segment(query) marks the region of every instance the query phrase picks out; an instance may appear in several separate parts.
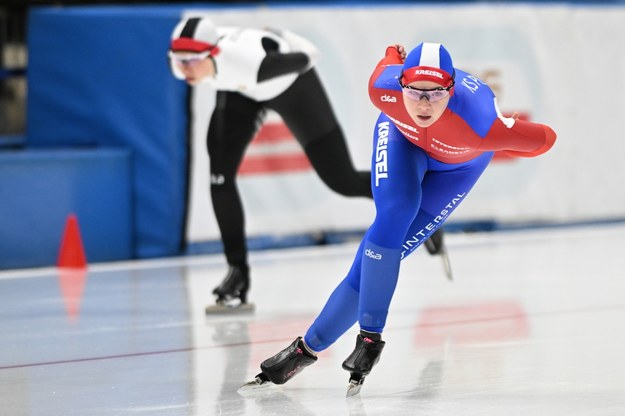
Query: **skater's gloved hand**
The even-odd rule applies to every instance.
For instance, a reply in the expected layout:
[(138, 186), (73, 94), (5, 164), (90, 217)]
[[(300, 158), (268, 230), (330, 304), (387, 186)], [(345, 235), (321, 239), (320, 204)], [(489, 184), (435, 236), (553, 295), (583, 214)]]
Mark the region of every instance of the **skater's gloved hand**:
[(404, 61), (407, 55), (406, 51), (403, 45), (400, 44), (396, 44), (394, 45), (398, 52), (402, 60), (403, 61)]
[(395, 63), (399, 64), (403, 63), (406, 57), (406, 53), (405, 49), (402, 45), (398, 44), (387, 46), (385, 54), (385, 59), (390, 63)]

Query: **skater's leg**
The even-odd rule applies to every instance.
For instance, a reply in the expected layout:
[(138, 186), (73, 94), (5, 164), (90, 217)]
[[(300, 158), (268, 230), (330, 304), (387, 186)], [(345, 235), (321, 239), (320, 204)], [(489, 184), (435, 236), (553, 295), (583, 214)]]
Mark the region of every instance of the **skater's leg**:
[(210, 190), (214, 211), (220, 231), (226, 259), (231, 268), (221, 284), (213, 290), (219, 301), (234, 297), (239, 297), (242, 303), (246, 303), (246, 295), (250, 284), (246, 242), (244, 213), (236, 182), (236, 175), (244, 153), (260, 123), (263, 112), (259, 104), (237, 93), (218, 91), (216, 99), (216, 106), (211, 118), (207, 139), (207, 145), (210, 162)]
[(352, 326), (357, 321), (358, 299), (359, 295), (357, 290), (350, 285), (349, 278), (345, 278), (335, 289), (329, 298), (321, 312), (307, 331), (304, 338), (305, 342), (313, 351), (318, 352), (322, 351), (331, 345)]
[(357, 171), (353, 166), (342, 130), (338, 127), (324, 135), (317, 138), (303, 148), (313, 167), (319, 176), (326, 185), (335, 192), (347, 197), (372, 197), (371, 184), (371, 174), (367, 171)]
[(405, 235), (419, 210), (422, 199), (421, 182), (427, 170), (427, 156), (422, 150), (414, 146), (404, 139), (385, 116), (381, 116), (378, 121), (374, 143), (377, 154), (384, 151), (386, 164), (381, 167), (375, 167), (381, 158), (374, 154), (372, 161), (372, 170), (376, 172), (373, 183), (373, 191), (376, 208), (376, 217), (363, 241), (361, 263), (358, 310), (358, 321), (361, 330), (356, 339), (355, 348), (343, 363), (343, 368), (351, 373), (347, 395), (350, 396), (358, 393), (365, 377), (379, 360), (385, 344), (382, 338), (390, 303), (396, 287), (401, 259), (402, 245)]
[[(374, 293), (379, 290), (387, 303), (395, 287), (399, 262), (400, 249), (404, 236), (378, 240), (387, 247), (372, 242), (371, 233), (377, 229), (393, 230), (389, 227), (403, 227), (407, 230), (418, 208), (419, 194), (411, 195), (412, 182), (406, 180), (394, 182), (379, 180), (375, 198), (378, 214), (371, 229), (366, 233), (358, 250), (351, 268), (347, 276), (335, 290), (321, 312), (307, 332), (305, 338), (306, 343), (315, 351), (320, 351), (331, 345), (361, 317), (365, 325), (364, 329), (380, 332), (379, 324), (374, 324), (373, 320), (379, 320), (379, 316), (373, 316), (371, 312), (379, 309), (375, 300), (380, 293)], [(400, 147), (396, 152), (407, 158), (413, 158), (410, 162), (403, 163), (403, 171), (398, 165), (394, 169), (395, 174), (416, 179), (417, 183), (422, 175), (414, 156), (407, 156), (417, 148), (409, 143), (402, 137), (394, 137), (388, 142), (388, 147)], [(366, 294), (364, 298), (372, 298), (370, 309), (362, 310), (363, 302), (363, 289)], [(379, 136), (387, 146), (388, 134), (385, 129)], [(408, 201), (395, 199), (393, 195), (403, 195)], [(364, 288), (363, 282), (369, 278), (368, 288)], [(371, 268), (366, 274), (363, 268), (365, 265)], [(387, 313), (383, 310), (381, 314), (385, 319)], [(378, 234), (392, 234), (384, 231)], [(373, 274), (382, 273), (376, 278)], [(395, 245), (390, 249), (388, 245)]]
[[(372, 332), (383, 333), (389, 306), (397, 283), (404, 237), (421, 207), (422, 197), (421, 182), (428, 168), (428, 158), (424, 151), (408, 142), (399, 132), (386, 116), (382, 115), (378, 120), (374, 143), (375, 152), (372, 158), (372, 169), (375, 173), (373, 181), (373, 191), (376, 210), (376, 216), (365, 238), (360, 277), (360, 290), (358, 318), (361, 329)], [(378, 166), (381, 158), (377, 155), (384, 152), (386, 164), (382, 167)]]
[(324, 183), (334, 191), (345, 196), (358, 196), (371, 197), (370, 172), (356, 170), (352, 162), (348, 148), (347, 141), (334, 113), (333, 109), (317, 73), (314, 68), (300, 76), (284, 93), (266, 103), (268, 107), (278, 112), (305, 152), (315, 170)]
[(429, 159), (429, 169), (422, 182), (423, 198), (420, 211), (408, 230), (402, 248), (402, 259), (414, 251), (439, 229), (452, 213), (466, 197), (492, 158), (492, 153), (486, 153), (481, 156), (468, 162), (454, 165), (443, 164), (434, 160)]
[(329, 347), (357, 321), (359, 294), (359, 280), (356, 276), (360, 276), (360, 268), (362, 253), (362, 243), (357, 253), (351, 269), (346, 278), (338, 285), (330, 296), (324, 307), (306, 333), (304, 339), (306, 344), (315, 352), (319, 352)]
[(253, 387), (271, 381), (276, 384), (283, 384), (297, 374), (305, 367), (313, 363), (317, 360), (316, 354), (329, 346), (356, 322), (358, 306), (358, 287), (354, 288), (352, 284), (358, 284), (358, 280), (352, 277), (360, 273), (360, 269), (362, 250), (359, 249), (349, 274), (338, 286), (331, 295), (321, 313), (308, 330), (304, 338), (299, 337), (289, 346), (261, 364), (261, 373), (257, 375), (255, 381), (247, 384)]

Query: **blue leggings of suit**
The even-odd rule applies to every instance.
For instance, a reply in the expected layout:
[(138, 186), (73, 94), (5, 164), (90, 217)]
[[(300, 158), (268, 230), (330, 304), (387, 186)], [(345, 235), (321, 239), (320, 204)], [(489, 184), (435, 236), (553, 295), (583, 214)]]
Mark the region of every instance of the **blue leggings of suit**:
[(448, 217), (469, 192), (492, 158), (492, 152), (485, 153), (467, 162), (455, 164), (446, 164), (431, 158), (424, 151), (404, 138), (387, 116), (381, 114), (377, 121), (373, 143), (372, 172), (372, 187), (376, 210), (375, 220), (364, 236), (348, 274), (333, 292), (322, 310), (305, 335), (305, 343), (315, 351), (322, 351), (331, 345), (358, 320), (361, 329), (381, 333), (384, 329), (389, 307), (398, 279), (400, 262), (424, 242)]

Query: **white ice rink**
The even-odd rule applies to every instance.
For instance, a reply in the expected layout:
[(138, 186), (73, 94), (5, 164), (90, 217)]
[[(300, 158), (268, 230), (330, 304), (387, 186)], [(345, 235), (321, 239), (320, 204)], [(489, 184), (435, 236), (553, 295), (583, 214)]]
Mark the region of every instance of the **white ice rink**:
[(204, 306), (214, 301), (211, 292), (226, 272), (222, 255), (90, 265), (87, 274), (62, 272), (52, 268), (0, 272), (0, 416), (144, 415), (219, 416), (233, 415), (466, 416), (625, 416), (625, 224), (446, 236), (456, 281), (446, 281), (440, 259), (419, 251), (404, 261), (384, 336), (387, 344), (380, 362), (366, 381), (359, 397), (345, 399), (348, 375), (340, 366), (353, 347), (356, 331), (355, 326), (314, 364), (287, 384), (249, 398), (238, 395), (237, 387), (257, 374), (259, 363), (288, 345), (298, 335), (302, 335), (350, 264), (356, 244), (251, 253), (253, 287), (249, 299), (256, 304), (256, 312), (250, 315), (205, 317)]

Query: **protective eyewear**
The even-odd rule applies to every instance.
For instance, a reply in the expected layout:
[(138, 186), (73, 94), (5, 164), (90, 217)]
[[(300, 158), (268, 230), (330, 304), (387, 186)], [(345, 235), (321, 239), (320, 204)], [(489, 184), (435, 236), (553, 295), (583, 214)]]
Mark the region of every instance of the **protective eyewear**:
[(416, 101), (420, 101), (422, 98), (426, 98), (428, 101), (433, 102), (439, 101), (449, 96), (451, 88), (455, 85), (454, 81), (447, 87), (439, 87), (431, 89), (418, 89), (408, 85), (402, 83), (401, 79), (399, 79), (399, 83), (401, 87), (403, 92), (412, 100)]
[(169, 49), (168, 54), (169, 58), (173, 60), (177, 64), (184, 66), (191, 65), (196, 65), (210, 56), (211, 56), (211, 50), (199, 53), (175, 52)]

